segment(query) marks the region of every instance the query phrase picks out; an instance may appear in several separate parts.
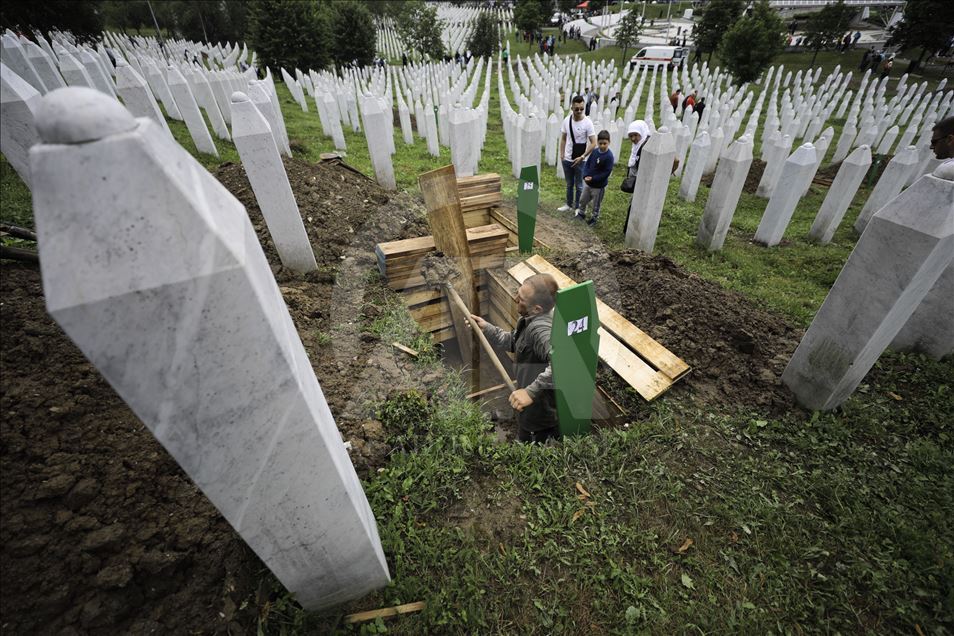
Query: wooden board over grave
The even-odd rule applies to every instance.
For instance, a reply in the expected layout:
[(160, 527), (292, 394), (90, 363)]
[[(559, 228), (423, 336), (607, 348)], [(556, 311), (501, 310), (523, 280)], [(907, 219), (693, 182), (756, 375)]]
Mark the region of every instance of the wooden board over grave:
[[(597, 299), (597, 305), (600, 322), (600, 336), (599, 357), (647, 401), (655, 399), (688, 373), (690, 366), (606, 304)], [(540, 256), (535, 255), (509, 269), (505, 277), (501, 271), (488, 272), (488, 288), (490, 305), (489, 319), (496, 324), (516, 324), (515, 308), (512, 298), (517, 286), (530, 276), (537, 273), (548, 273), (555, 277), (560, 289), (576, 283)]]
[[(454, 166), (450, 165), (420, 175), (419, 182), (428, 214), (428, 220), (435, 248), (446, 256), (452, 258), (456, 264), (460, 274), (450, 282), (470, 312), (479, 312), (479, 306), (469, 243), (461, 212)], [(451, 314), (462, 357), (465, 362), (471, 365), (472, 380), (476, 380), (479, 367), (478, 348), (475, 335), (470, 328), (465, 315), (451, 303)]]

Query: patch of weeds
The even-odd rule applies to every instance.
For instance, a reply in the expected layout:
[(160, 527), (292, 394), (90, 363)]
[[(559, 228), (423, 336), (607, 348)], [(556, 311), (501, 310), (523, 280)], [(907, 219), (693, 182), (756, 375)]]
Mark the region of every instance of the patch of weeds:
[(316, 344), (320, 347), (325, 347), (331, 344), (333, 340), (330, 334), (324, 331), (316, 331), (315, 340)]
[(432, 364), (438, 362), (438, 353), (430, 335), (422, 330), (412, 317), (405, 306), (399, 303), (386, 305), (368, 327), (368, 331), (386, 343), (398, 342), (418, 352), (417, 360), (424, 364)]
[(416, 390), (392, 393), (387, 400), (378, 407), (375, 414), (376, 418), (381, 421), (390, 440), (395, 447), (406, 450), (410, 450), (417, 447), (419, 440), (425, 438), (427, 434), (427, 425), (432, 414), (433, 409), (426, 396)]

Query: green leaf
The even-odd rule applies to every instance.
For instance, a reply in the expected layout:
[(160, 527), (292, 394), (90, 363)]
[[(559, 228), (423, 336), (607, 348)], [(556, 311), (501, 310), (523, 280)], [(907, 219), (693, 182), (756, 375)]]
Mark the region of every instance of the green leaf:
[(637, 609), (633, 606), (628, 606), (625, 612), (625, 618), (627, 623), (633, 623), (637, 620), (639, 613)]
[(689, 589), (695, 589), (693, 581), (691, 577), (688, 574), (684, 573), (681, 576), (681, 581), (683, 586)]

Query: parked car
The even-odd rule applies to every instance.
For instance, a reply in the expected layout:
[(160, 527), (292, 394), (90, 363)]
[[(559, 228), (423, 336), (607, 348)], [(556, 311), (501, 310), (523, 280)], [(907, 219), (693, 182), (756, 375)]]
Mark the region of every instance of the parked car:
[(671, 68), (680, 68), (688, 56), (689, 49), (685, 47), (669, 46), (650, 46), (641, 49), (631, 58), (630, 65), (631, 69), (638, 67), (647, 66), (651, 67), (665, 65)]

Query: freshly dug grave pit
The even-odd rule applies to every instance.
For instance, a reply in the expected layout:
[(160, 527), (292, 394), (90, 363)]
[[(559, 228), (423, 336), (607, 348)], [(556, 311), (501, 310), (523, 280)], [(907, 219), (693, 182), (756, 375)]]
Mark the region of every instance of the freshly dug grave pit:
[[(717, 412), (759, 411), (777, 415), (793, 407), (793, 396), (780, 382), (780, 376), (803, 333), (782, 317), (759, 308), (746, 298), (682, 269), (668, 257), (631, 250), (609, 252), (591, 250), (570, 256), (551, 256), (549, 260), (574, 280), (594, 279), (597, 296), (690, 365), (692, 371), (658, 400), (690, 398), (694, 403)], [(638, 413), (645, 404), (613, 374), (607, 372), (604, 383), (612, 388), (613, 398), (624, 402), (630, 414)]]
[[(0, 377), (0, 583), (4, 633), (254, 633), (258, 610), (267, 601), (272, 579), (262, 563), (46, 313), (38, 267), (3, 260), (0, 269), (3, 362)], [(390, 450), (387, 433), (368, 410), (394, 390), (439, 391), (440, 372), (422, 378), (410, 360), (367, 331), (369, 326), (395, 298), (374, 273), (374, 243), (428, 234), (420, 205), (407, 195), (385, 192), (368, 179), (341, 166), (286, 160), (286, 168), (320, 269), (303, 276), (282, 267), (241, 165), (223, 164), (215, 175), (246, 207), (342, 434), (352, 445), (351, 456), (360, 474), (366, 475), (384, 463)]]

